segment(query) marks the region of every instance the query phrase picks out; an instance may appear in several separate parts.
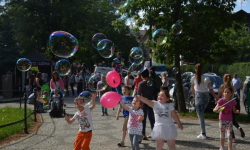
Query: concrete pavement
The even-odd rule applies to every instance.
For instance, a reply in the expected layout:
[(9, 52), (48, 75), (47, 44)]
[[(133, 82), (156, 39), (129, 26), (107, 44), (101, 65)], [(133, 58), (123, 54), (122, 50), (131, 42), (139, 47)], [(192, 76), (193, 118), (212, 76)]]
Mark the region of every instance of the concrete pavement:
[[(36, 133), (31, 134), (28, 136), (17, 141), (14, 141), (8, 144), (1, 146), (0, 150), (73, 150), (73, 143), (78, 130), (78, 126), (77, 122), (70, 125), (65, 122), (64, 118), (50, 118), (49, 113), (41, 113), (42, 120), (42, 124)], [(127, 146), (119, 148), (116, 144), (120, 141), (121, 133), (121, 129), (123, 121), (122, 112), (120, 118), (118, 121), (115, 118), (117, 108), (116, 106), (115, 111), (111, 109), (108, 109), (109, 116), (101, 116), (101, 106), (98, 99), (96, 107), (92, 112), (93, 122), (94, 126), (92, 140), (90, 146), (90, 150), (129, 150), (131, 149), (128, 136), (126, 137), (125, 144)], [(200, 140), (196, 138), (200, 131), (199, 123), (197, 119), (181, 119), (184, 126), (184, 130), (182, 131), (178, 128), (178, 137), (176, 140), (176, 146), (178, 150), (214, 150), (219, 149), (219, 134), (218, 121), (212, 121), (206, 120), (206, 127), (208, 139), (204, 140)], [(238, 131), (235, 131), (236, 135), (236, 143), (233, 143), (233, 150), (250, 150), (250, 127), (249, 123), (247, 124), (239, 123), (246, 133), (246, 137), (242, 139)], [(73, 102), (73, 97), (66, 97), (65, 102), (67, 105), (66, 109), (66, 113), (72, 116), (76, 111)], [(155, 141), (150, 139), (151, 140), (144, 140), (140, 146), (141, 149), (150, 150), (154, 150), (156, 145)], [(4, 104), (4, 103), (0, 105), (1, 108), (5, 105), (19, 107), (19, 103), (12, 103)], [(149, 124), (147, 121), (147, 134), (150, 134), (150, 129)], [(168, 149), (166, 142), (163, 149)], [(33, 105), (28, 106), (33, 108)]]

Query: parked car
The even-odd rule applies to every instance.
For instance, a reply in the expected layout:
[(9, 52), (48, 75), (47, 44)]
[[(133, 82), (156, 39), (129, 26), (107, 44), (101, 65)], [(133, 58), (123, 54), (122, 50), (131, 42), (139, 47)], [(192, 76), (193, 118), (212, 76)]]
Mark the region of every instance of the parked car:
[[(194, 111), (195, 105), (195, 101), (194, 97), (192, 93), (191, 86), (191, 82), (190, 84), (191, 79), (194, 75), (194, 73), (188, 72), (181, 75), (183, 83), (183, 92), (186, 105), (188, 109), (193, 109)], [(218, 94), (218, 91), (221, 84), (223, 84), (223, 82), (222, 78), (213, 73), (204, 73), (206, 74), (203, 74), (211, 80), (211, 84), (216, 95)], [(174, 85), (172, 89), (170, 91), (170, 98), (174, 103), (176, 107), (175, 107), (177, 110), (177, 101), (178, 101), (177, 97), (176, 86)], [(210, 92), (209, 95), (209, 105), (208, 103), (207, 109), (212, 109), (215, 107), (215, 103), (214, 98)]]
[(244, 81), (243, 88), (243, 101), (246, 113), (247, 111), (247, 85), (250, 81), (250, 76), (246, 76), (246, 80)]

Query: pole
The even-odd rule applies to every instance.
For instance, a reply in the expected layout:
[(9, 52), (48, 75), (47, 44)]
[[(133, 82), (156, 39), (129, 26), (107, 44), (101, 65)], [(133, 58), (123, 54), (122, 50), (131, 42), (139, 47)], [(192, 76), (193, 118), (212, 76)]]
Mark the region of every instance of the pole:
[(34, 121), (37, 122), (36, 113), (36, 103), (37, 95), (36, 94), (37, 88), (35, 88), (33, 89), (34, 97), (34, 111), (33, 109), (34, 115)]
[(27, 92), (25, 87), (24, 94), (24, 133), (28, 134), (27, 125)]

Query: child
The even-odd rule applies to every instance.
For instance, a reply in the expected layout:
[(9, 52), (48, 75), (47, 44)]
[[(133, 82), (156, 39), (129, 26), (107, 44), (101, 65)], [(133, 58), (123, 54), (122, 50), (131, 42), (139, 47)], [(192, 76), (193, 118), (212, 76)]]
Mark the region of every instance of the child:
[[(123, 113), (124, 119), (122, 130), (122, 136), (121, 141), (116, 145), (120, 146), (124, 146), (124, 142), (126, 135), (127, 129), (127, 125), (129, 116), (129, 112), (127, 110), (123, 109)], [(133, 99), (133, 97), (129, 96), (130, 90), (131, 89), (127, 86), (123, 86), (122, 88), (122, 92), (123, 96), (122, 95), (121, 99), (125, 105), (129, 107), (130, 105), (131, 107), (131, 103)], [(119, 120), (119, 114), (122, 108), (123, 107), (119, 106), (117, 111), (116, 120)]]
[(90, 149), (89, 146), (92, 136), (92, 130), (93, 128), (91, 111), (94, 109), (96, 102), (95, 104), (96, 97), (96, 93), (93, 93), (92, 96), (92, 105), (88, 107), (84, 107), (85, 104), (84, 101), (83, 97), (79, 97), (74, 99), (74, 102), (75, 106), (78, 110), (75, 114), (71, 119), (67, 116), (65, 116), (65, 120), (66, 120), (68, 124), (72, 124), (75, 120), (78, 120), (79, 124), (79, 131), (74, 142), (74, 150), (78, 150), (82, 149), (84, 150), (88, 150)]
[[(220, 111), (219, 116), (220, 137), (220, 150), (223, 150), (224, 148), (225, 135), (225, 131), (227, 130), (228, 138), (228, 150), (232, 150), (232, 113), (232, 109), (234, 113), (239, 113), (239, 110), (236, 111), (235, 107), (237, 104), (235, 101), (235, 100), (230, 101), (230, 100), (232, 96), (233, 92), (233, 88), (231, 87), (225, 87), (223, 93), (224, 98), (219, 99), (216, 106), (213, 110), (214, 112), (218, 112), (218, 109), (225, 107), (224, 110)], [(224, 103), (226, 105), (222, 106)], [(229, 100), (230, 102), (228, 103), (227, 103)]]
[(51, 101), (51, 105), (52, 111), (56, 105), (57, 109), (58, 110), (59, 110), (61, 105), (62, 98), (60, 94), (59, 95), (59, 90), (58, 89), (54, 89), (54, 95), (53, 93)]
[(120, 100), (121, 105), (125, 110), (129, 111), (129, 117), (127, 126), (129, 135), (130, 141), (132, 148), (132, 150), (139, 150), (139, 140), (142, 133), (142, 127), (143, 129), (142, 122), (143, 118), (144, 120), (144, 114), (142, 109), (141, 108), (143, 107), (143, 103), (136, 98), (134, 98), (131, 105), (133, 106), (131, 107), (129, 107), (124, 104), (122, 100)]
[[(109, 87), (107, 87), (107, 85), (106, 80), (104, 75), (101, 75), (101, 82), (100, 80), (97, 84), (97, 89), (99, 92), (98, 97), (99, 95), (99, 99), (101, 99), (101, 96), (108, 91), (109, 91)], [(102, 115), (100, 116), (104, 116), (104, 115), (108, 116), (107, 109), (108, 108), (105, 108), (102, 106), (101, 105), (102, 109)]]
[(170, 103), (169, 99), (170, 97), (168, 91), (164, 90), (161, 90), (159, 94), (158, 93), (157, 101), (152, 100), (148, 100), (147, 98), (142, 97), (138, 95), (136, 96), (139, 100), (148, 105), (148, 106), (153, 108), (155, 118), (155, 122), (154, 127), (151, 133), (151, 135), (152, 139), (156, 139), (156, 149), (158, 150), (162, 150), (163, 148), (164, 140), (166, 140), (169, 148), (169, 150), (175, 150), (175, 140), (177, 137), (177, 131), (174, 123), (172, 119), (173, 118), (176, 123), (177, 123), (179, 128), (183, 131), (183, 127), (182, 124), (179, 119), (178, 115), (175, 112), (174, 106)]

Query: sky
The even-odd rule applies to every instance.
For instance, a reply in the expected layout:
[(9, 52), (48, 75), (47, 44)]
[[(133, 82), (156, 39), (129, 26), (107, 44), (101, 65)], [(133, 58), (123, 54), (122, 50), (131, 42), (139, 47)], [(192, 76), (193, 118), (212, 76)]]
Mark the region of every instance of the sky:
[(237, 0), (236, 2), (236, 6), (234, 10), (234, 12), (236, 12), (240, 10), (241, 10), (241, 1), (242, 1), (242, 9), (248, 13), (250, 13), (250, 0), (241, 0)]

